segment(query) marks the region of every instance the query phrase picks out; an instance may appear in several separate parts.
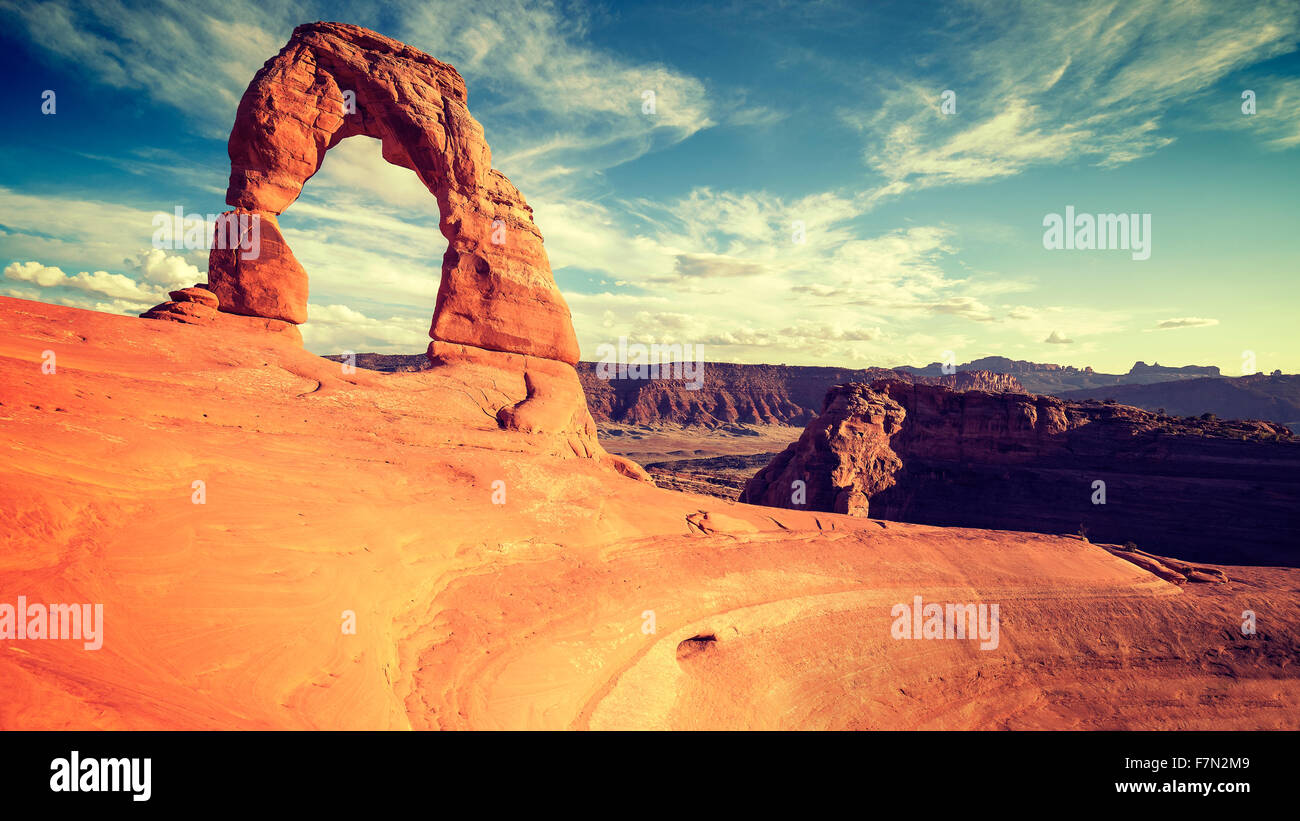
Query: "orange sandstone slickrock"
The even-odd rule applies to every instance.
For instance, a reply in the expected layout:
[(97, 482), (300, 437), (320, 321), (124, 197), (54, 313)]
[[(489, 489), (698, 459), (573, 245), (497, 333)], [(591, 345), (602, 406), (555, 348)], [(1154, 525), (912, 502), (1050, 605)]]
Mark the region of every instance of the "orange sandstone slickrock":
[[(619, 476), (599, 458), (581, 458), (570, 431), (501, 429), (497, 414), (526, 400), (525, 373), (455, 354), (426, 372), (346, 374), (280, 335), (233, 325), (147, 321), (0, 298), (0, 600), (103, 603), (104, 647), (90, 652), (74, 641), (0, 640), (0, 728), (1296, 728), (1300, 723), (1296, 657), (1300, 644), (1300, 571), (1281, 568), (1222, 567), (1227, 583), (1175, 585), (1134, 563), (1074, 537), (912, 525), (743, 505), (667, 491)], [(969, 640), (894, 640), (890, 608), (918, 595), (928, 602), (999, 603), (1000, 643), (986, 652)], [(1238, 624), (1246, 608), (1257, 613), (1259, 633), (1243, 637)], [(206, 504), (192, 504), (193, 482), (205, 482)], [(344, 610), (356, 613), (356, 634), (342, 632)], [(46, 350), (57, 355), (55, 374), (41, 372)]]

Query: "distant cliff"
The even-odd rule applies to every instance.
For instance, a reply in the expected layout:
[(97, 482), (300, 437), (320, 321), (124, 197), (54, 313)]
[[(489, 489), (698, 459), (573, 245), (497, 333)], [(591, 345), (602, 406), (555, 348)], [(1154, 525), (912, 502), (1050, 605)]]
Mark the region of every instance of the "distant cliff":
[(987, 372), (969, 372), (931, 378), (918, 377), (881, 368), (859, 369), (773, 365), (704, 363), (700, 389), (690, 390), (684, 379), (602, 379), (597, 375), (595, 363), (579, 362), (578, 371), (593, 417), (599, 422), (634, 424), (669, 424), (713, 427), (734, 423), (805, 425), (816, 416), (828, 387), (845, 382), (885, 379), (946, 385), (957, 390), (979, 389), (992, 392), (1024, 390), (1015, 377)]
[[(1104, 374), (1057, 364), (1025, 362), (1001, 357), (986, 357), (958, 367), (956, 374), (945, 375), (937, 362), (924, 368), (856, 369), (830, 367), (704, 363), (702, 390), (689, 391), (683, 380), (603, 380), (597, 377), (594, 363), (581, 362), (576, 366), (595, 421), (625, 424), (669, 424), (708, 427), (737, 423), (805, 425), (818, 414), (825, 392), (834, 385), (885, 378), (993, 392), (1038, 392), (1070, 399), (1112, 399), (1152, 411), (1163, 408), (1171, 414), (1198, 416), (1210, 412), (1226, 419), (1263, 419), (1288, 425), (1300, 425), (1300, 376), (1221, 377), (1214, 366), (1167, 367), (1139, 362), (1125, 375)], [(408, 371), (428, 368), (426, 354), (396, 355), (363, 353), (354, 355), (357, 367), (383, 371)]]
[(1143, 550), (1194, 561), (1300, 565), (1294, 534), (1300, 531), (1300, 441), (1281, 425), (1163, 416), (1127, 406), (1010, 393), (956, 392), (939, 386), (882, 381), (838, 386), (827, 393), (822, 412), (806, 429), (803, 436), (747, 482), (740, 501), (783, 507), (821, 510), (925, 524), (1086, 535), (1094, 541), (1119, 544), (1134, 542)]

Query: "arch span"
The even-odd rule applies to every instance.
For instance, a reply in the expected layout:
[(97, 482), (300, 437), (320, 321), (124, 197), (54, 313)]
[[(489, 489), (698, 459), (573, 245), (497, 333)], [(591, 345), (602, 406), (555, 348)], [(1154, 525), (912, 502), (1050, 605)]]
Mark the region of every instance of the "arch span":
[(441, 232), (448, 241), (430, 334), (432, 340), (576, 364), (579, 350), (568, 307), (555, 284), (531, 209), (513, 183), (491, 167), (491, 154), (480, 125), (468, 111), (465, 81), (453, 67), (400, 42), (356, 26), (322, 21), (297, 27), (286, 46), (260, 69), (242, 97), (228, 146), (232, 170), (226, 200), (237, 215), (259, 215), (261, 251), (249, 260), (236, 247), (211, 249), (208, 288), (217, 296), (221, 311), (299, 324), (306, 320), (307, 276), (280, 233), (276, 218), (297, 199), (305, 182), (319, 170), (326, 152), (347, 137), (363, 135), (379, 139), (385, 160), (413, 170), (439, 203)]

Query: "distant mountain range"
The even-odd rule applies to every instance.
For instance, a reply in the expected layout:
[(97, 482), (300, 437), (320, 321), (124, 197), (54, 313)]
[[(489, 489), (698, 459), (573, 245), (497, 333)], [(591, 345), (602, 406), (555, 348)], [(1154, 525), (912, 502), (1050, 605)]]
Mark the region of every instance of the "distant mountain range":
[(1300, 375), (1256, 374), (1251, 376), (1185, 379), (1146, 384), (1124, 384), (1107, 387), (1058, 392), (1053, 395), (1065, 399), (1113, 399), (1118, 403), (1177, 416), (1198, 416), (1208, 412), (1224, 419), (1258, 419), (1281, 423), (1300, 432)]
[[(1222, 376), (1218, 367), (1193, 365), (1172, 367), (1138, 361), (1127, 374), (1098, 373), (1091, 369), (1015, 360), (999, 356), (988, 356), (957, 366), (957, 373), (975, 370), (1013, 375), (1031, 393), (1051, 395), (1066, 399), (1090, 399), (1111, 400), (1146, 410), (1180, 416), (1199, 416), (1209, 412), (1223, 419), (1257, 419), (1280, 423), (1300, 430), (1300, 376), (1276, 373), (1234, 377)], [(943, 373), (939, 362), (922, 367), (903, 366), (895, 370), (926, 376)]]
[[(1056, 395), (1063, 391), (1091, 389), (1117, 385), (1150, 384), (1177, 380), (1222, 377), (1217, 366), (1195, 366), (1170, 367), (1138, 361), (1127, 374), (1109, 374), (1096, 372), (1090, 367), (1079, 369), (1071, 366), (1015, 360), (1000, 356), (987, 356), (955, 367), (957, 372), (979, 370), (1014, 375), (1030, 393)], [(944, 373), (940, 362), (934, 362), (924, 367), (902, 366), (894, 369), (922, 376), (938, 376)]]

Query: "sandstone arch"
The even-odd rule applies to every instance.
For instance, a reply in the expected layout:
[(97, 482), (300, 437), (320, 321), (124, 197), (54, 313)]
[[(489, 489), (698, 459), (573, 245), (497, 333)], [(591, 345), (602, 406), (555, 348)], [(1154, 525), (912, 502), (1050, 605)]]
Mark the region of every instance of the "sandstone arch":
[[(379, 139), (385, 160), (414, 171), (440, 204), (440, 229), (448, 242), (430, 335), (437, 341), (576, 364), (578, 347), (568, 308), (555, 284), (530, 206), (505, 176), (491, 168), (491, 154), (480, 125), (468, 111), (465, 81), (453, 67), (399, 42), (357, 26), (322, 21), (297, 27), (286, 46), (260, 69), (242, 97), (228, 146), (232, 170), (226, 200), (239, 213), (260, 214), (263, 253), (256, 259), (243, 259), (234, 250), (211, 250), (208, 287), (218, 298), (221, 311), (299, 324), (306, 321), (307, 276), (279, 232), (276, 218), (297, 199), (305, 182), (319, 170), (326, 152), (347, 137), (363, 135)], [(345, 113), (344, 91), (355, 93), (355, 113)]]
[[(353, 25), (319, 22), (297, 27), (285, 47), (259, 70), (242, 97), (228, 146), (232, 169), (226, 199), (236, 217), (258, 216), (260, 248), (255, 258), (215, 240), (209, 258), (208, 283), (171, 292), (172, 301), (155, 307), (141, 316), (201, 325), (215, 322), (281, 333), (301, 341), (295, 326), (307, 320), (307, 275), (280, 233), (277, 217), (297, 199), (305, 182), (319, 170), (326, 152), (347, 137), (366, 135), (380, 140), (385, 160), (414, 171), (439, 203), (441, 232), (448, 241), (430, 333), (429, 359), (435, 366), (492, 370), (494, 390), (501, 394), (493, 404), (498, 425), (506, 430), (558, 435), (557, 453), (595, 459), (634, 479), (651, 481), (639, 465), (603, 451), (574, 366), (580, 355), (569, 311), (553, 279), (530, 206), (505, 176), (491, 168), (491, 154), (480, 125), (467, 111), (465, 81), (454, 68), (400, 42)], [(345, 109), (345, 91), (354, 94), (355, 110)], [(224, 220), (227, 230), (241, 220)]]

